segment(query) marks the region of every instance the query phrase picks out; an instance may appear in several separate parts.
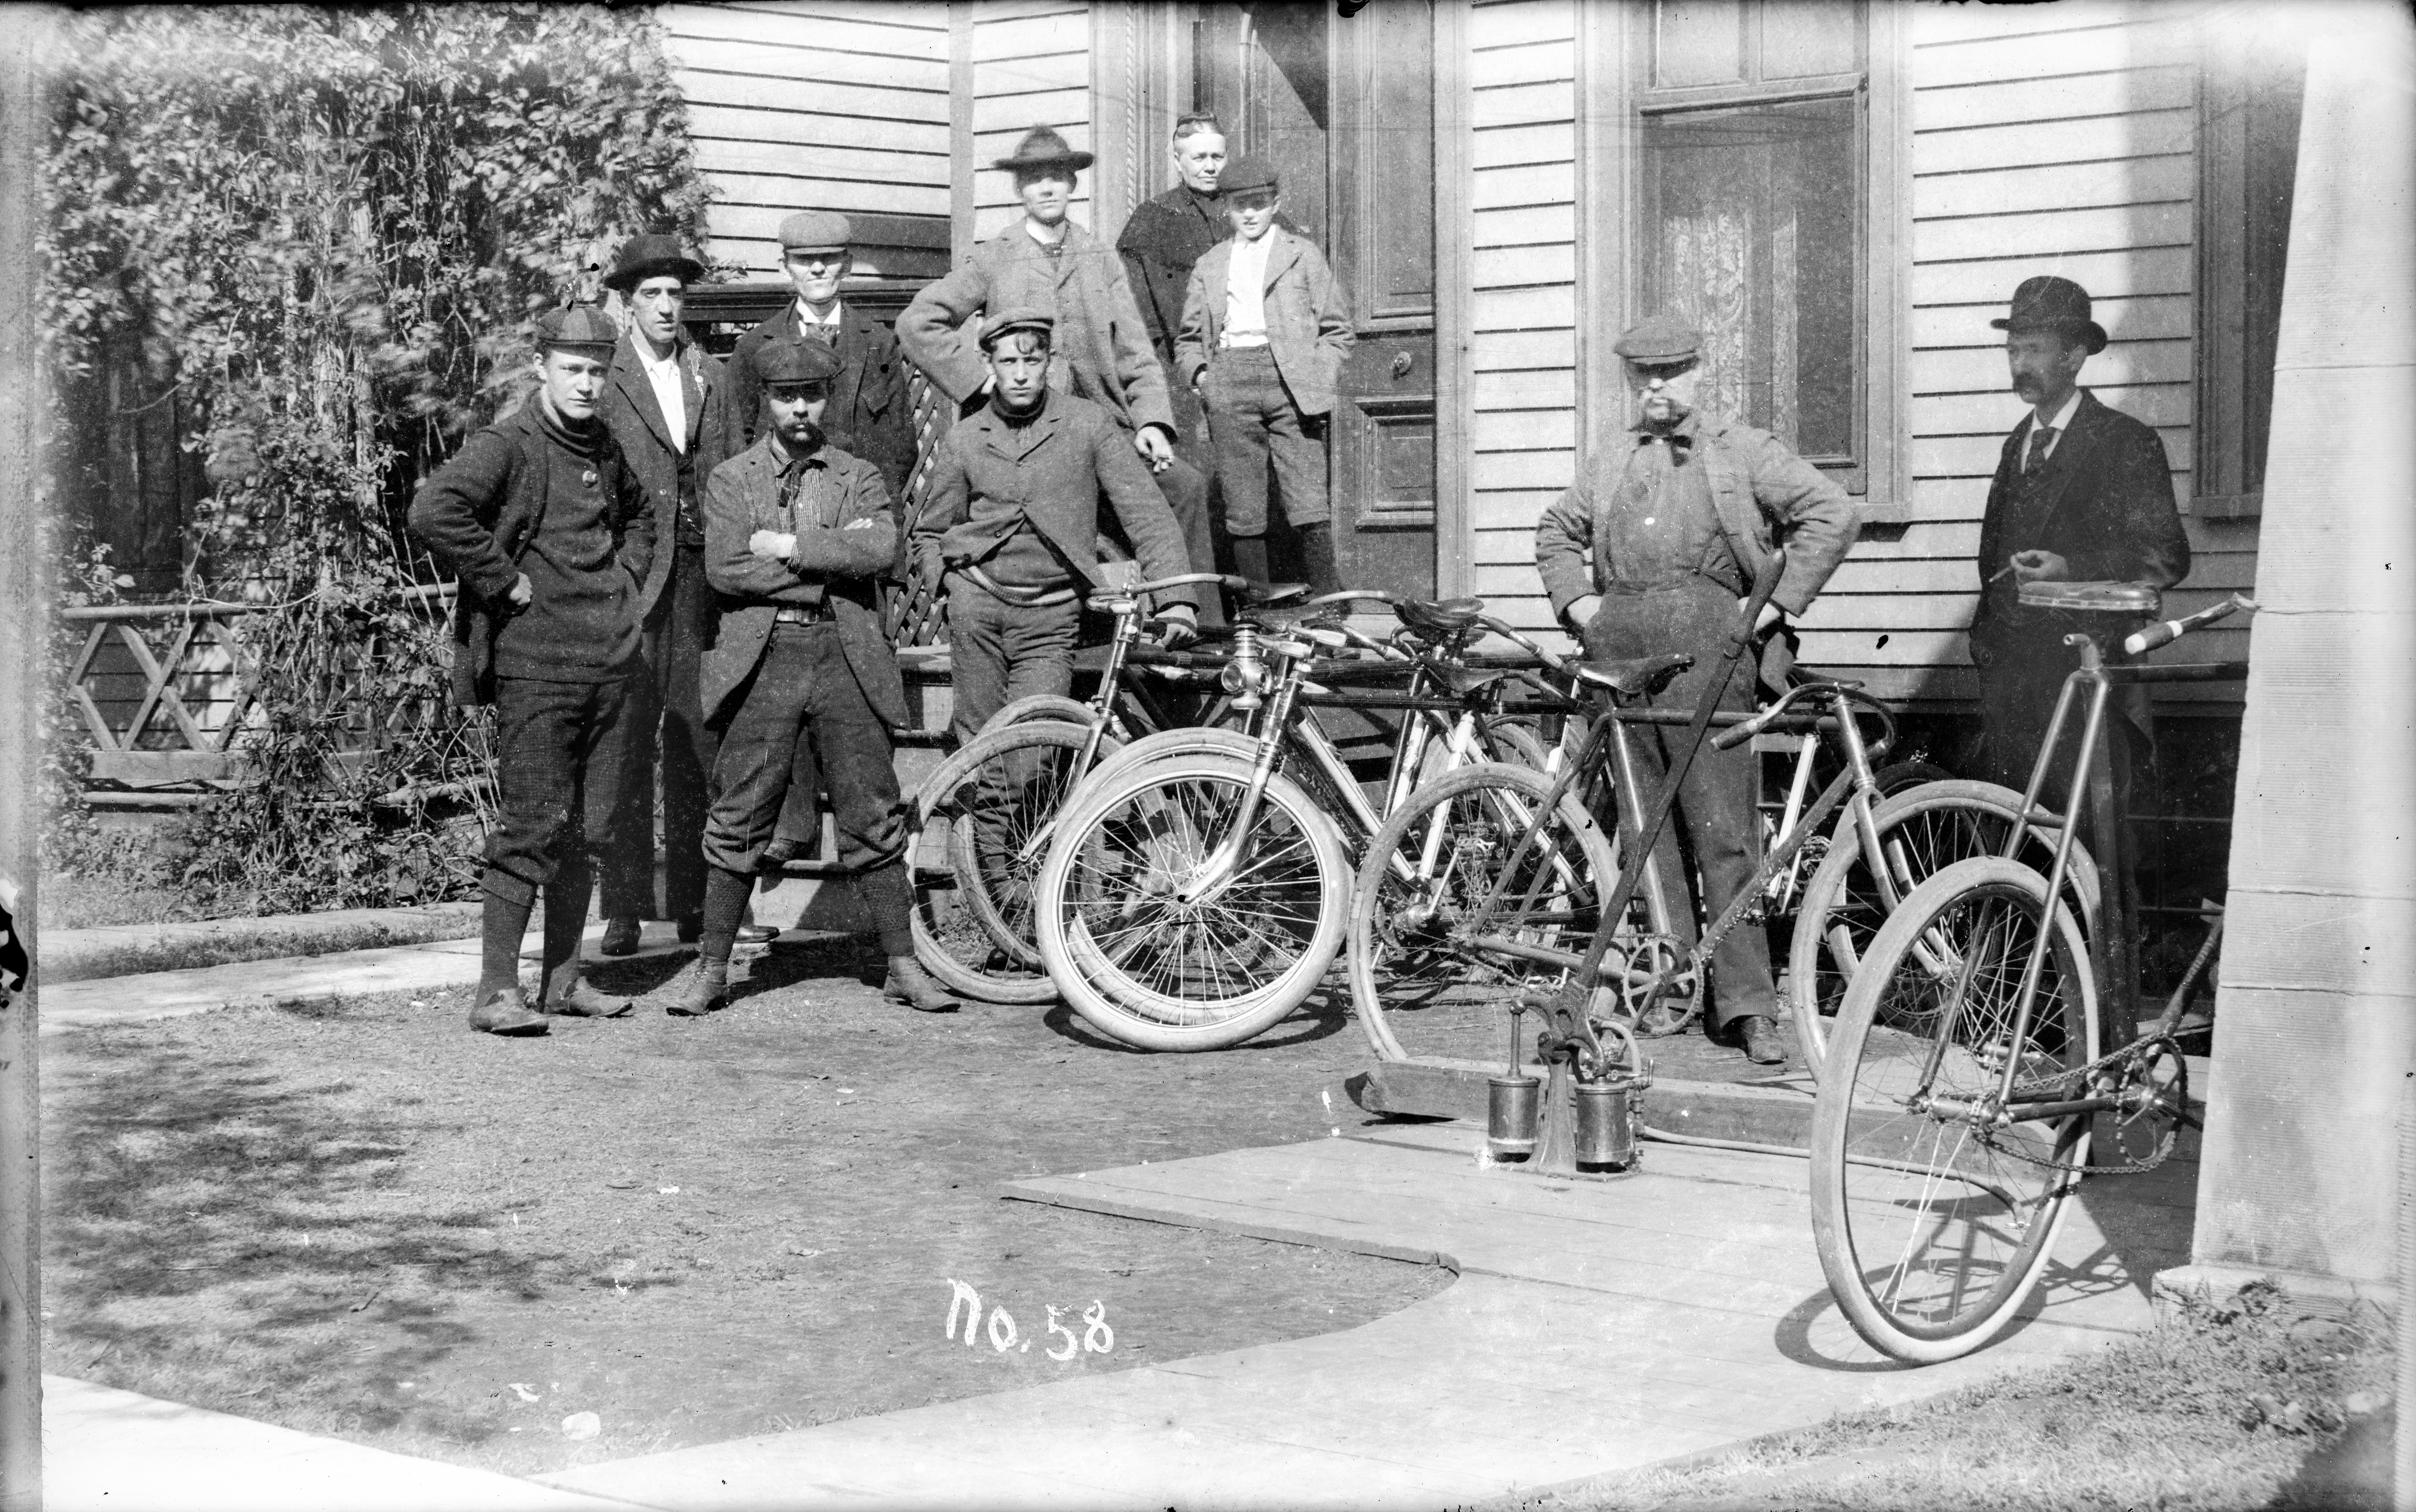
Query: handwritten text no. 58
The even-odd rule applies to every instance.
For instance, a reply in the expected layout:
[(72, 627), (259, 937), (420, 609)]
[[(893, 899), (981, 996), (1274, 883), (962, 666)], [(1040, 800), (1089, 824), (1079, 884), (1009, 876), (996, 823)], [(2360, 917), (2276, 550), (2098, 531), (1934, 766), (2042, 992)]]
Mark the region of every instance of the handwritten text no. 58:
[[(944, 1335), (953, 1339), (958, 1334), (960, 1312), (963, 1318), (963, 1342), (971, 1348), (985, 1335), (995, 1353), (1030, 1352), (1033, 1340), (1020, 1336), (1014, 1319), (1003, 1307), (992, 1305), (985, 1325), (982, 1301), (975, 1289), (951, 1277), (952, 1293)], [(1080, 1314), (1084, 1326), (1080, 1336), (1061, 1321), (1062, 1308), (1048, 1305), (1046, 1334), (1062, 1338), (1063, 1343), (1043, 1352), (1053, 1361), (1069, 1362), (1084, 1352), (1105, 1354), (1113, 1349), (1114, 1334), (1107, 1323), (1104, 1302), (1096, 1299)]]

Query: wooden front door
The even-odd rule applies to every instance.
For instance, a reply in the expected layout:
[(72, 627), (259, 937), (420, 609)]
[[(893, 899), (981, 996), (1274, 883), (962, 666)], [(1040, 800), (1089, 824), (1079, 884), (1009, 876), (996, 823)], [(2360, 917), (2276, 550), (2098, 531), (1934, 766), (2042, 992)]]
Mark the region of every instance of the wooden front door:
[(1324, 250), (1346, 294), (1358, 342), (1329, 431), (1336, 566), (1344, 583), (1430, 597), (1436, 589), (1436, 348), (1434, 68), (1435, 23), (1432, 0), (1382, 0), (1345, 17), (1323, 4), (1205, 5), (1192, 31), (1194, 98), (1228, 123), (1230, 152), (1268, 157), (1283, 175), (1284, 215)]

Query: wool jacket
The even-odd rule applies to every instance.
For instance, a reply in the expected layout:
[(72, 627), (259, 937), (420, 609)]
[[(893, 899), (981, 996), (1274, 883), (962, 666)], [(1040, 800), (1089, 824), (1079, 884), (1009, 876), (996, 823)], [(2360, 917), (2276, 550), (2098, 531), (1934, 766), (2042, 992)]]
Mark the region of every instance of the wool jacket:
[[(841, 297), (841, 327), (836, 350), (841, 363), (822, 424), (828, 445), (876, 466), (894, 499), (902, 499), (916, 456), (906, 370), (897, 340), (874, 314)], [(769, 431), (769, 420), (752, 359), (755, 352), (772, 340), (800, 336), (803, 325), (793, 298), (781, 311), (743, 334), (728, 358), (712, 403), (701, 461), (706, 477), (720, 462), (739, 455)]]
[[(1729, 548), (1750, 580), (1758, 576), (1773, 552), (1784, 544), (1787, 561), (1771, 600), (1791, 616), (1804, 612), (1859, 534), (1859, 514), (1844, 491), (1768, 432), (1697, 412), (1693, 457), (1702, 466)], [(1577, 483), (1545, 511), (1536, 532), (1536, 565), (1556, 613), (1565, 622), (1570, 604), (1607, 588), (1615, 579), (1608, 539), (1607, 510), (1617, 506), (1621, 480), (1634, 441), (1628, 428), (1607, 426)]]
[[(1055, 356), (1127, 432), (1154, 424), (1176, 433), (1164, 375), (1119, 255), (1086, 229), (1068, 222), (1061, 252), (1054, 259), (1018, 222), (974, 248), (963, 265), (921, 291), (898, 319), (896, 331), (902, 349), (933, 384), (961, 407), (981, 389), (990, 374), (979, 344), (979, 316), (1033, 307), (1058, 314), (1061, 325)], [(1065, 340), (1061, 286), (1067, 299), (1079, 300), (1091, 340), (1080, 344)]]
[(684, 416), (684, 452), (672, 445), (669, 425), (636, 347), (636, 337), (625, 334), (615, 349), (600, 412), (625, 461), (653, 507), (656, 548), (639, 599), (638, 613), (643, 621), (660, 597), (676, 557), (679, 505), (684, 478), (692, 493), (704, 472), (699, 468), (698, 447), (714, 379), (710, 365), (694, 344), (683, 339), (676, 345), (673, 359), (679, 372)]
[[(1180, 524), (1126, 435), (1103, 408), (1075, 396), (1049, 393), (1039, 415), (1024, 427), (1010, 426), (992, 403), (954, 425), (944, 438), (935, 458), (927, 503), (914, 528), (913, 547), (917, 578), (936, 583), (947, 568), (981, 562), (999, 542), (994, 528), (972, 521), (974, 499), (1011, 504), (1077, 575), (1096, 586), (1098, 499), (1104, 491), (1131, 542), (1146, 580), (1180, 575), (1192, 570)], [(1198, 603), (1194, 589), (1170, 590), (1166, 600)]]
[[(520, 563), (546, 508), (550, 442), (539, 417), (542, 397), (533, 395), (517, 412), (475, 432), (454, 457), (420, 483), (408, 514), (409, 527), (461, 582), (452, 620), (451, 695), (462, 706), (492, 703), (494, 698), (493, 654), (496, 630), (510, 609), (507, 597), (521, 573)], [(607, 427), (596, 461), (606, 496), (613, 501), (611, 522), (617, 536), (616, 558), (636, 584), (647, 582), (654, 557), (656, 516)]]
[[(826, 444), (808, 458), (792, 519), (779, 501), (786, 453), (776, 433), (767, 432), (756, 444), (714, 470), (705, 491), (705, 576), (721, 599), (718, 630), (702, 659), (699, 700), (708, 724), (727, 717), (726, 705), (763, 658), (779, 608), (826, 603), (838, 629), (849, 664), (872, 711), (895, 730), (910, 724), (902, 677), (878, 611), (874, 580), (897, 556), (899, 537), (888, 490), (873, 465)], [(787, 561), (767, 561), (749, 551), (750, 537), (761, 529), (796, 536), (796, 547)]]
[[(1326, 415), (1333, 409), (1344, 366), (1355, 341), (1345, 297), (1321, 251), (1306, 239), (1275, 225), (1265, 234), (1276, 242), (1268, 250), (1264, 286), (1264, 307), (1269, 344), (1279, 374), (1297, 409), (1305, 416)], [(1210, 249), (1196, 265), (1187, 287), (1176, 349), (1175, 381), (1189, 388), (1219, 347), (1235, 242), (1230, 237)]]
[(1116, 241), (1150, 340), (1161, 361), (1171, 366), (1190, 276), (1199, 259), (1231, 233), (1219, 195), (1199, 195), (1181, 183), (1136, 206)]

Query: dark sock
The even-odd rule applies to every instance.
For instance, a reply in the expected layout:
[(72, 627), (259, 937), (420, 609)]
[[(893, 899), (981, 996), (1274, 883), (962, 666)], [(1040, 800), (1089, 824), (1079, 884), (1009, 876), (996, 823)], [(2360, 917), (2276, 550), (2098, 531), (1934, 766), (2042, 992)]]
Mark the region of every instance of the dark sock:
[(737, 931), (755, 882), (750, 874), (710, 868), (706, 883), (700, 945), (701, 955), (708, 967), (726, 969)]
[(490, 889), (483, 894), (481, 973), (476, 994), (481, 1004), (495, 992), (519, 985), (519, 952), (535, 900), (511, 900)]
[(568, 978), (576, 975), (586, 914), (593, 888), (593, 872), (588, 867), (565, 864), (558, 869), (553, 879), (545, 885), (539, 1002), (550, 1002), (568, 985)]
[(1327, 523), (1317, 523), (1297, 528), (1305, 576), (1307, 580), (1312, 597), (1337, 592), (1343, 585), (1337, 578), (1331, 529)]
[(911, 923), (913, 904), (912, 888), (904, 863), (893, 860), (861, 873), (854, 879), (859, 898), (873, 919), (885, 956), (912, 956), (914, 952)]
[(1236, 572), (1252, 582), (1263, 585), (1271, 581), (1267, 543), (1264, 536), (1246, 536), (1235, 535), (1231, 537)]

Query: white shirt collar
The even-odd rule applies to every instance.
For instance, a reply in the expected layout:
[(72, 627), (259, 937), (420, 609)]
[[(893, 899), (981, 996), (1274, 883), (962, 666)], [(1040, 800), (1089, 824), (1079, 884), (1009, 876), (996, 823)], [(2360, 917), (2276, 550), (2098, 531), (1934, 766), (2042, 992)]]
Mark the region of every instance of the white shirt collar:
[[(2080, 387), (2076, 386), (2048, 423), (2055, 432), (2058, 441), (2068, 429), (2075, 414), (2079, 406), (2083, 391)], [(2033, 428), (2037, 425), (2036, 415), (2034, 410), (2030, 417)]]
[(829, 317), (825, 319), (819, 318), (803, 299), (799, 298), (794, 303), (800, 327), (817, 325), (835, 329), (843, 324), (845, 309), (843, 300), (834, 300)]
[(633, 335), (630, 342), (642, 367), (651, 373), (657, 370), (676, 368), (679, 356), (678, 347), (675, 342), (670, 355), (658, 358), (654, 354), (650, 343), (642, 337)]

